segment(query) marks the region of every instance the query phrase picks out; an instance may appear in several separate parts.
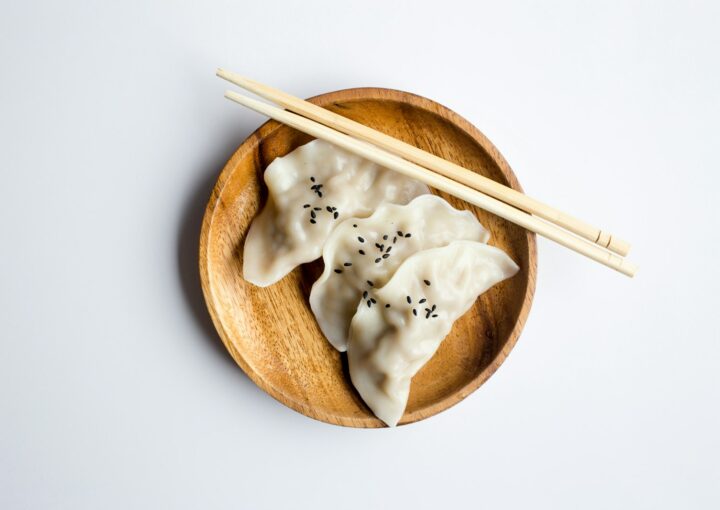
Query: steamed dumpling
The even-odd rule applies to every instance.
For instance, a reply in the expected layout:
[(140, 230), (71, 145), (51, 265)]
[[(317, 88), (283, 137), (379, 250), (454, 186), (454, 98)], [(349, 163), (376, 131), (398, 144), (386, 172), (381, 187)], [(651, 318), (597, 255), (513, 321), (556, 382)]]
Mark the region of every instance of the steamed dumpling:
[(369, 216), (382, 202), (405, 204), (417, 196), (428, 192), (428, 188), (423, 184), (386, 169), (322, 140), (316, 140), (298, 148), (285, 156), (276, 158), (265, 170), (264, 177), (269, 193), (267, 204), (251, 225), (245, 242), (243, 271), (245, 280), (262, 287), (275, 283), (299, 265), (320, 257), (325, 241), (335, 227), (345, 218)]
[(377, 417), (390, 426), (395, 426), (404, 413), (409, 393), (411, 378), (433, 355), (450, 330), (454, 322), (470, 308), (478, 296), (497, 283), (514, 275), (520, 269), (502, 250), (485, 244), (471, 241), (456, 241), (444, 247), (429, 249), (409, 257), (397, 270), (385, 286), (373, 292), (374, 303), (361, 302), (351, 323), (347, 351), (351, 379), (361, 396)]
[(313, 286), (310, 296), (310, 304), (320, 327), (326, 337), (335, 348), (342, 352), (346, 350), (348, 332), (351, 320), (357, 309), (359, 300), (372, 303), (372, 291), (384, 285), (403, 261), (416, 252), (426, 249), (446, 245), (454, 240), (466, 240), (486, 242), (489, 235), (472, 213), (455, 209), (442, 198), (432, 195), (424, 195), (416, 198), (406, 205), (382, 204), (370, 217), (363, 219), (349, 219), (340, 224), (328, 238), (323, 250), (324, 272)]

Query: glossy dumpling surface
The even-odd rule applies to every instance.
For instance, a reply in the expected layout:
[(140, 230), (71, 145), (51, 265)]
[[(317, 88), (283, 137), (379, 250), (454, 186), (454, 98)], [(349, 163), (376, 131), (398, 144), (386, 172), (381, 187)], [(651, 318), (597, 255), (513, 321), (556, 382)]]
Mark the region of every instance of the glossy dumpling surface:
[(519, 267), (500, 249), (474, 241), (455, 241), (446, 246), (418, 252), (403, 262), (385, 286), (373, 292), (374, 303), (369, 306), (364, 302), (360, 303), (351, 323), (347, 351), (351, 379), (361, 396), (377, 417), (390, 426), (395, 426), (404, 413), (409, 393), (411, 378), (434, 354), (442, 341), (450, 331), (454, 322), (470, 308), (478, 296), (497, 283), (515, 274)]
[(244, 247), (243, 275), (246, 280), (258, 286), (267, 286), (275, 283), (299, 265), (320, 257), (325, 241), (332, 231), (344, 218), (369, 216), (379, 204), (386, 202), (404, 204), (429, 190), (425, 185), (379, 166), (322, 140), (316, 140), (300, 147), (283, 157), (276, 158), (265, 170), (264, 179), (268, 189), (268, 201), (261, 213), (255, 218), (249, 230)]
[(457, 210), (442, 198), (432, 195), (424, 195), (414, 199), (406, 205), (381, 204), (372, 215), (364, 219), (351, 218), (341, 223), (329, 236), (323, 250), (324, 272), (313, 286), (310, 296), (310, 304), (320, 327), (326, 337), (338, 351), (345, 351), (350, 323), (361, 299), (367, 304), (372, 304), (374, 290), (385, 285), (403, 261), (415, 253), (430, 248), (443, 246), (455, 240), (487, 241), (489, 234), (471, 212)]

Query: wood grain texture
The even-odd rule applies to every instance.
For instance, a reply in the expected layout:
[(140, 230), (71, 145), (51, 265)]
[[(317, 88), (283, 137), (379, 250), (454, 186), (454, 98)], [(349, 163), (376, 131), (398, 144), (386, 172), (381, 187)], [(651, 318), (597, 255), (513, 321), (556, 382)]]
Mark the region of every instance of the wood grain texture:
[[(357, 427), (383, 427), (383, 423), (372, 415), (350, 383), (344, 354), (336, 352), (321, 334), (307, 302), (311, 287), (322, 271), (322, 260), (302, 266), (274, 285), (261, 289), (242, 280), (242, 256), (244, 239), (251, 222), (267, 199), (261, 172), (276, 158), (311, 140), (309, 136), (270, 120), (244, 141), (225, 166), (210, 197), (202, 227), (199, 258), (202, 287), (213, 322), (231, 356), (256, 384), (282, 403), (310, 417), (333, 424)], [(400, 424), (411, 423), (433, 415), (459, 402), (482, 384), (501, 365), (517, 341), (530, 309), (535, 287), (536, 247), (534, 234), (443, 193), (437, 193), (456, 207), (472, 210), (491, 234), (490, 244), (503, 248), (520, 267), (520, 273), (481, 296), (470, 311), (458, 320), (434, 357), (413, 379), (408, 406)], [(310, 99), (313, 103), (384, 132), (520, 191), (519, 182), (502, 156), (484, 135), (457, 114), (430, 100), (404, 92), (373, 88), (358, 88), (329, 93)]]

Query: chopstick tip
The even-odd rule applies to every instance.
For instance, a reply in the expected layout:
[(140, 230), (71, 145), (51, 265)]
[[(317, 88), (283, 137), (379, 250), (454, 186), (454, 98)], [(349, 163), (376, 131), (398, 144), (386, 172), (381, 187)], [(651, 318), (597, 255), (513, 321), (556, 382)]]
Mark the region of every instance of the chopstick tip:
[(219, 66), (216, 71), (216, 76), (221, 78), (233, 84), (247, 89), (250, 83), (251, 85), (251, 80), (240, 75), (236, 73), (225, 69)]
[(631, 278), (634, 278), (639, 268), (639, 266), (630, 262), (626, 261), (623, 261), (623, 264), (625, 271), (624, 271), (627, 276)]

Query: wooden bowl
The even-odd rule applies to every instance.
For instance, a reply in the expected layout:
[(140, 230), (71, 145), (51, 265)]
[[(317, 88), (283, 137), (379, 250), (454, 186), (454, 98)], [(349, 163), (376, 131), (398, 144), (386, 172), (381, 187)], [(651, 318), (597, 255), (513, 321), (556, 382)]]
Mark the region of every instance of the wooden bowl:
[[(243, 142), (225, 166), (213, 190), (204, 218), (200, 243), (200, 273), (205, 299), (217, 331), (233, 359), (258, 386), (287, 406), (310, 417), (333, 424), (356, 427), (382, 427), (351, 385), (345, 357), (333, 349), (320, 332), (308, 303), (310, 288), (322, 271), (322, 260), (302, 266), (271, 287), (258, 288), (242, 280), (243, 243), (250, 224), (267, 197), (261, 173), (275, 159), (310, 141), (312, 137), (270, 120)], [(458, 208), (472, 209), (491, 234), (490, 243), (503, 249), (521, 268), (518, 274), (482, 295), (471, 310), (458, 320), (434, 357), (413, 379), (408, 405), (400, 424), (411, 423), (433, 415), (459, 402), (486, 381), (505, 359), (516, 342), (527, 317), (535, 289), (536, 247), (534, 234), (443, 193), (437, 193)], [(509, 165), (486, 137), (466, 120), (431, 100), (400, 91), (374, 88), (360, 88), (333, 92), (314, 97), (310, 101), (473, 170), (516, 189), (522, 190)]]

